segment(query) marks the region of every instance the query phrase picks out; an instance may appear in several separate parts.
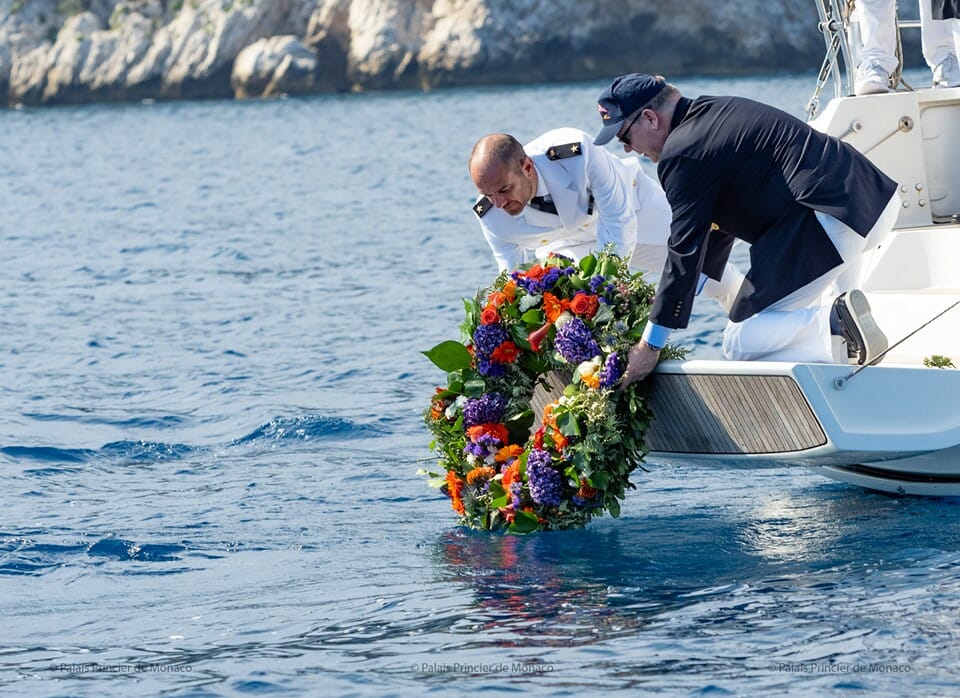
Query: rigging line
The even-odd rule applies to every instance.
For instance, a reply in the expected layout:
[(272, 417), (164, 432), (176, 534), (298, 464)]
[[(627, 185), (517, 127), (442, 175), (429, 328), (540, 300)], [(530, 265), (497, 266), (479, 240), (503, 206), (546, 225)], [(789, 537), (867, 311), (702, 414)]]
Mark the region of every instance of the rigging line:
[(858, 367), (845, 377), (839, 378), (834, 382), (835, 388), (842, 389), (846, 383), (858, 374), (862, 370), (879, 362), (885, 355), (911, 337), (929, 325), (960, 304), (960, 300), (957, 300), (949, 306), (932, 318), (912, 331), (872, 359), (871, 361)]

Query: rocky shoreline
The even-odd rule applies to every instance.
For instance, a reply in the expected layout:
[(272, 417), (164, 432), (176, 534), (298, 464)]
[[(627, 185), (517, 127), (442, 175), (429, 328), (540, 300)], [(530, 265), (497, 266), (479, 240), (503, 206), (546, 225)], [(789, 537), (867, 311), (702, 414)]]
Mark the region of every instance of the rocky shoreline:
[(674, 75), (697, 73), (728, 74), (818, 69), (824, 48), (812, 3), (771, 3), (764, 0), (695, 0), (669, 5), (653, 0), (0, 0), (0, 105), (34, 105), (186, 98), (248, 98), (285, 94), (587, 80), (638, 70)]

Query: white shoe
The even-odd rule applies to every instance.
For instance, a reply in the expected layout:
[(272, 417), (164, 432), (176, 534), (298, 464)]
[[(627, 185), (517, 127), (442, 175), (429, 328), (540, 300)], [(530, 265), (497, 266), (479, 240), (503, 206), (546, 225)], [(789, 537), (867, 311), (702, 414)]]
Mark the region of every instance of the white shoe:
[(934, 89), (955, 87), (960, 86), (960, 67), (956, 54), (951, 52), (946, 59), (933, 68), (933, 78), (932, 85)]
[(885, 352), (889, 346), (887, 338), (873, 318), (870, 305), (862, 291), (855, 289), (840, 295), (834, 302), (834, 310), (839, 318), (843, 336), (847, 340), (848, 356), (856, 358), (859, 365), (870, 363), (879, 355)]
[(854, 92), (858, 96), (874, 94), (886, 93), (891, 91), (889, 84), (889, 74), (875, 62), (868, 61), (858, 66)]

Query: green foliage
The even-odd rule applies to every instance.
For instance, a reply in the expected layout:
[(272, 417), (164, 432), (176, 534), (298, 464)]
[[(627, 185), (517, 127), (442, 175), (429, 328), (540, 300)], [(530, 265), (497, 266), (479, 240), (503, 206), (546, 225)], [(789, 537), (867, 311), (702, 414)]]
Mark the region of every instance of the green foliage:
[(924, 358), (923, 362), (924, 366), (934, 368), (956, 368), (956, 367), (950, 358), (942, 355), (933, 355)]
[(464, 345), (455, 341), (449, 340), (440, 343), (431, 349), (422, 353), (436, 365), (440, 369), (447, 372), (452, 372), (464, 369), (470, 367), (472, 358)]

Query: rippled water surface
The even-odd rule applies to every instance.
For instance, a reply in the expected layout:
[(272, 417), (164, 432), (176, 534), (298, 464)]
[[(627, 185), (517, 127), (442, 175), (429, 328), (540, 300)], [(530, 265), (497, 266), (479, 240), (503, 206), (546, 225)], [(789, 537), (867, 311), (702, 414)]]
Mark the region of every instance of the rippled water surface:
[[(495, 267), (469, 210), (474, 197), (464, 162), (477, 136), (504, 129), (525, 140), (554, 125), (595, 129), (598, 84), (342, 96), (250, 103), (212, 102), (25, 110), (0, 113), (0, 228), (4, 258), (0, 291), (0, 618), (0, 692), (28, 696), (323, 694), (364, 696), (520, 692), (563, 696), (612, 690), (717, 695), (811, 694), (960, 694), (960, 510), (953, 500), (884, 497), (787, 467), (748, 472), (694, 467), (657, 468), (638, 477), (619, 520), (599, 519), (583, 531), (511, 537), (458, 530), (449, 504), (414, 473), (431, 459), (420, 415), (440, 375), (418, 352), (455, 335), (465, 297), (492, 278)], [(684, 92), (752, 95), (800, 113), (813, 85), (808, 76), (742, 80), (685, 80)], [(720, 320), (705, 307), (683, 339), (698, 357), (717, 357)]]

